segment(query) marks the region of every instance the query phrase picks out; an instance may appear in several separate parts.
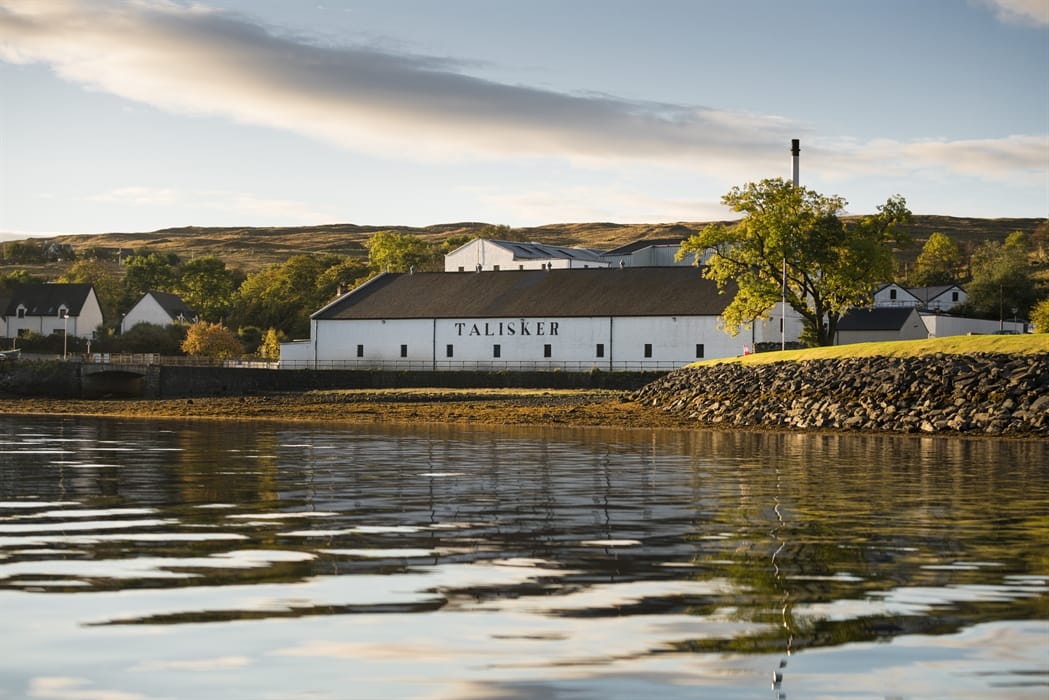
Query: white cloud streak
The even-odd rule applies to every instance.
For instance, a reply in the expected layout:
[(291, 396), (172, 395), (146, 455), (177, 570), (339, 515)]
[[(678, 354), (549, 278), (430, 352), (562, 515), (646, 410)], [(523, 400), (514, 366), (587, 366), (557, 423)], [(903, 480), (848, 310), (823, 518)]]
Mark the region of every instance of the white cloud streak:
[(1036, 27), (1044, 27), (1049, 26), (1049, 3), (1045, 0), (982, 0), (984, 4), (991, 7), (1000, 21), (1008, 23), (1032, 25)]
[[(752, 179), (754, 173), (784, 172), (788, 139), (806, 134), (801, 126), (779, 116), (734, 112), (699, 106), (632, 101), (606, 95), (568, 94), (524, 86), (502, 84), (464, 74), (453, 60), (385, 51), (366, 46), (327, 46), (278, 35), (245, 18), (197, 4), (186, 5), (167, 0), (48, 0), (0, 0), (0, 59), (19, 64), (43, 63), (68, 81), (176, 113), (219, 116), (236, 121), (295, 132), (348, 149), (404, 158), (557, 157), (584, 164), (630, 161), (677, 166), (724, 177)], [(826, 150), (845, 174), (861, 167), (878, 173), (917, 174), (931, 167), (991, 180), (1030, 180), (1032, 168), (1045, 170), (1047, 137), (1021, 135), (980, 141), (852, 143), (841, 141)], [(1021, 14), (1037, 13), (1046, 0), (998, 0), (997, 7)]]

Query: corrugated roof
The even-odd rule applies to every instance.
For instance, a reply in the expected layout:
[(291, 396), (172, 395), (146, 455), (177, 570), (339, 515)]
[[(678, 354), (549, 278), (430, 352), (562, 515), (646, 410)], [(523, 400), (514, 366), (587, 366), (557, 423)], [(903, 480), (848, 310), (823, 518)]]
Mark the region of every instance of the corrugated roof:
[(840, 331), (860, 331), (897, 330), (901, 329), (909, 317), (916, 312), (914, 307), (879, 307), (871, 309), (852, 309), (840, 319), (836, 328)]
[(652, 239), (635, 241), (605, 252), (601, 255), (608, 256), (624, 255), (655, 246), (680, 246), (687, 237), (683, 237)]
[(27, 316), (57, 316), (60, 307), (65, 306), (70, 316), (79, 316), (89, 294), (93, 288), (91, 284), (71, 283), (59, 284), (32, 284), (20, 285), (13, 290), (5, 311), (5, 316), (16, 316), (18, 307), (25, 306)]
[(532, 243), (487, 239), (487, 243), (494, 244), (510, 251), (515, 259), (521, 260), (526, 259), (570, 259), (596, 261), (600, 260), (600, 255), (593, 250), (582, 248), (576, 248), (537, 243)]
[(486, 318), (616, 316), (720, 315), (731, 300), (735, 289), (719, 294), (714, 282), (703, 278), (699, 270), (691, 267), (639, 267), (623, 269), (533, 270), (488, 272), (384, 274), (335, 301), (311, 316), (319, 320), (347, 319), (438, 318)]

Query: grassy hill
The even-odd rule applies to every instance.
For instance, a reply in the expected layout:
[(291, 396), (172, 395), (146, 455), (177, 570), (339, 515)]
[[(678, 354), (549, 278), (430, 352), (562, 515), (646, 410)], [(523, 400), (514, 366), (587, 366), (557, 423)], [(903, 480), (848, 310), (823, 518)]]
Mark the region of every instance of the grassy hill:
[[(112, 233), (55, 237), (50, 240), (71, 245), (78, 254), (90, 248), (99, 247), (128, 252), (144, 249), (164, 253), (174, 253), (183, 259), (211, 255), (219, 256), (229, 266), (251, 272), (274, 263), (279, 263), (296, 254), (321, 252), (364, 257), (366, 253), (363, 244), (373, 234), (382, 231), (409, 233), (436, 243), (455, 236), (476, 234), (490, 224), (479, 222), (461, 222), (421, 227), (338, 224), (297, 227), (198, 227), (174, 228), (145, 233)], [(654, 224), (626, 224), (596, 222), (555, 224), (511, 229), (513, 239), (607, 250), (636, 240), (676, 238), (680, 240), (701, 229), (710, 222), (685, 222)], [(1033, 232), (1044, 219), (1026, 218), (984, 219), (921, 215), (915, 217), (911, 229), (916, 243), (898, 255), (905, 266), (912, 262), (931, 233), (942, 232), (958, 242), (962, 249), (989, 240), (1002, 240), (1013, 231)], [(66, 265), (57, 264), (29, 271), (35, 274), (62, 274)]]

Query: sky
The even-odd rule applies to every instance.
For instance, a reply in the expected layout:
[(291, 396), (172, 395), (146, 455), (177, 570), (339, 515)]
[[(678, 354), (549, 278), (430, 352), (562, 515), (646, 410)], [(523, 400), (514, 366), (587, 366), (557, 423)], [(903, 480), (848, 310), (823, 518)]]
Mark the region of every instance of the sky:
[(720, 202), (729, 189), (766, 178), (791, 178), (790, 139), (801, 139), (800, 180), (807, 188), (848, 200), (848, 213), (871, 214), (892, 195), (902, 195), (913, 213), (985, 218), (1049, 216), (1049, 2), (1045, 0), (291, 0), (0, 0), (0, 231), (12, 236), (147, 231), (180, 226), (425, 225), (469, 221), (518, 226), (576, 222), (660, 223), (738, 218)]

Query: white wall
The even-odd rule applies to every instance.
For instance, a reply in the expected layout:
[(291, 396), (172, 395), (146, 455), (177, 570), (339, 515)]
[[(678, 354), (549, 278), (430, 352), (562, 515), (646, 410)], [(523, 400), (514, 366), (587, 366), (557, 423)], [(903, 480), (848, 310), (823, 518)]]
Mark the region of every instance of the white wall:
[(167, 325), (173, 322), (168, 314), (153, 296), (147, 294), (131, 309), (121, 322), (121, 333), (125, 333), (139, 323), (147, 323), (159, 325)]
[[(918, 305), (918, 300), (907, 290), (899, 285), (892, 283), (875, 293), (873, 297), (873, 306), (878, 307), (913, 307)], [(892, 298), (893, 293), (895, 293), (896, 299)]]
[[(487, 319), (331, 320), (312, 321), (312, 337), (308, 343), (286, 343), (281, 346), (281, 367), (290, 368), (301, 366), (455, 370), (460, 369), (561, 369), (583, 371), (595, 368), (611, 370), (670, 369), (702, 359), (742, 355), (744, 340), (730, 337), (718, 328), (715, 316), (610, 318), (606, 317), (497, 318)], [(703, 346), (702, 358), (696, 358), (697, 344)], [(646, 357), (646, 345), (650, 346), (650, 357)], [(358, 357), (358, 346), (362, 346), (362, 355)]]
[(476, 272), (479, 264), (483, 271), (506, 270), (526, 270), (611, 267), (611, 264), (603, 261), (584, 261), (558, 257), (529, 259), (514, 259), (513, 252), (502, 246), (484, 239), (476, 239), (445, 255), (445, 272)]
[(17, 337), (21, 330), (27, 330), (43, 335), (49, 335), (56, 332), (66, 333), (70, 336), (89, 338), (92, 334), (103, 322), (102, 313), (95, 294), (91, 289), (79, 315), (64, 319), (59, 314), (44, 316), (28, 316), (21, 318), (14, 316), (6, 316), (6, 337)]
[(1015, 322), (1007, 320), (1003, 323), (997, 320), (976, 319), (928, 313), (922, 313), (921, 317), (930, 337), (944, 337), (973, 334), (993, 334), (1002, 330), (1015, 333), (1024, 333), (1029, 332), (1029, 326), (1024, 322)]

